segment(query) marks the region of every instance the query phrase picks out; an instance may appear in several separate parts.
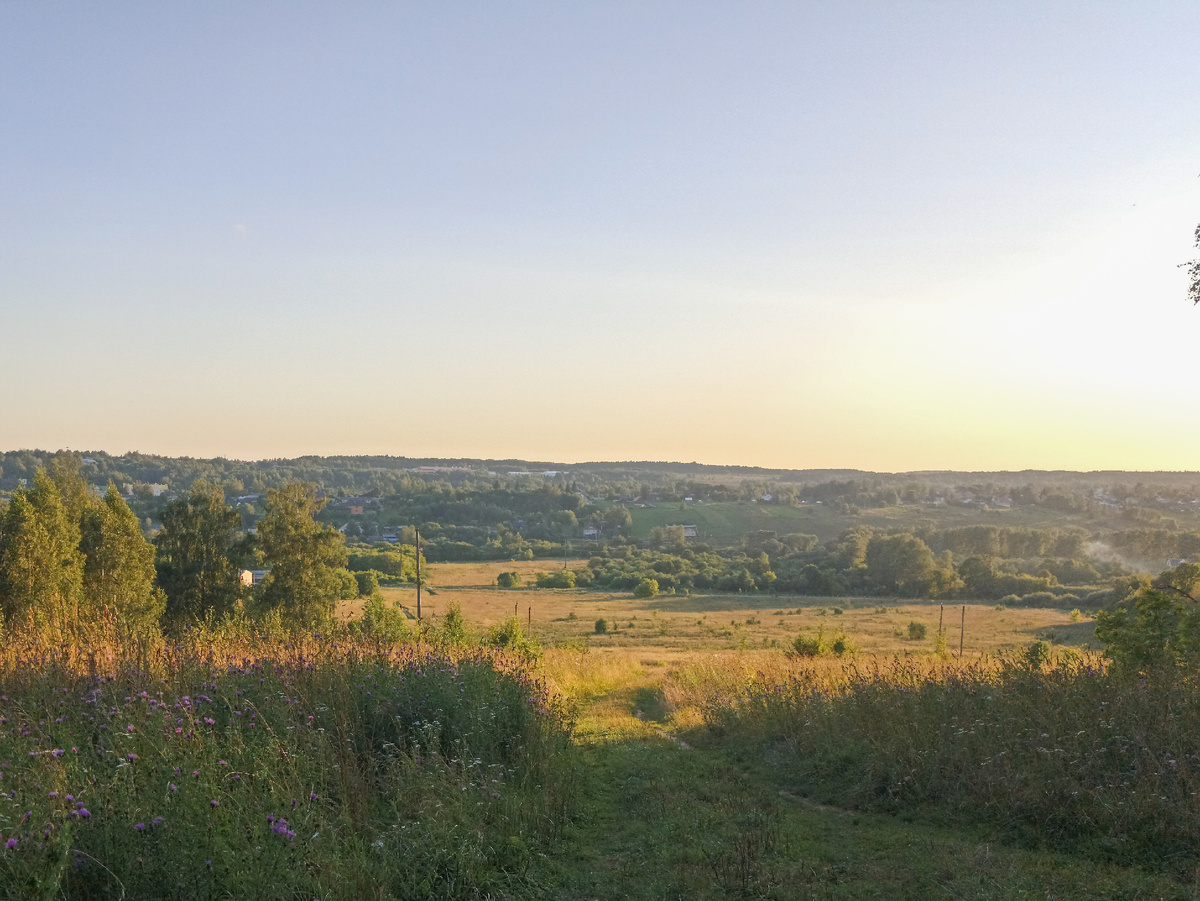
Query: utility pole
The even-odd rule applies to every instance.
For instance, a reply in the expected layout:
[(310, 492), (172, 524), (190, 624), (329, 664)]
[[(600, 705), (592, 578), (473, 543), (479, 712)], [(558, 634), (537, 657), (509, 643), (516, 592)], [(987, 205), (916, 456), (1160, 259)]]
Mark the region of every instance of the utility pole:
[(414, 526), (415, 540), (416, 576), (417, 580), (416, 605), (418, 624), (420, 625), (422, 617), (421, 606), (421, 577), (419, 539), (419, 530)]

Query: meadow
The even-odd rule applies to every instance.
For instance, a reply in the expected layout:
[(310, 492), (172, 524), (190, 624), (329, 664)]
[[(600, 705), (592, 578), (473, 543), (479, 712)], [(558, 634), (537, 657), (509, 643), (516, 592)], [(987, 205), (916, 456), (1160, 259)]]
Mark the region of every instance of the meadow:
[(193, 633), (173, 646), (105, 645), (89, 650), (7, 642), (0, 665), (0, 898), (432, 898), (520, 893), (533, 849), (560, 830), (568, 807), (569, 773), (563, 763), (570, 726), (544, 687), (519, 660), (475, 649), (385, 645), (344, 637), (256, 635), (244, 629)]
[[(245, 621), (195, 630), (170, 643), (106, 641), (66, 648), (9, 636), (0, 654), (0, 898), (720, 898), (825, 899), (1194, 898), (1200, 881), (1200, 771), (1193, 737), (1200, 733), (1200, 690), (1187, 674), (1162, 681), (1115, 679), (1095, 650), (1090, 618), (1062, 611), (967, 605), (961, 658), (957, 649), (963, 606), (887, 599), (806, 599), (758, 594), (639, 598), (616, 592), (494, 587), (498, 573), (517, 571), (528, 583), (545, 561), (433, 565), (418, 640), (392, 645), (359, 627), (361, 602), (345, 602), (327, 635), (258, 631)], [(487, 646), (492, 627), (515, 624), (541, 649), (531, 657)], [(846, 653), (796, 654), (796, 637), (844, 635)], [(449, 640), (443, 626), (452, 608), (466, 616), (466, 633)], [(385, 599), (413, 609), (414, 591), (384, 588)], [(938, 647), (938, 615), (948, 635)]]

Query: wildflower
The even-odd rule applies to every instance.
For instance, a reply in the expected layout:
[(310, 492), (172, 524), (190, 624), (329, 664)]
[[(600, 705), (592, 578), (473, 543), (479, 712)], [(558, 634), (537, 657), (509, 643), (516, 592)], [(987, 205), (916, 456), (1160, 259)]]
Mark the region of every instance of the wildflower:
[(219, 760), (218, 763), (219, 766), (228, 766), (228, 763), (224, 760)]
[(18, 843), (17, 838), (11, 838), (6, 841), (5, 845), (6, 849), (10, 850), (16, 848)]
[(153, 822), (153, 826), (157, 827), (163, 824), (165, 821), (163, 817), (160, 816), (155, 818)]
[(173, 792), (177, 791), (178, 787), (173, 783), (169, 783), (169, 790)]
[(51, 752), (53, 757), (59, 758), (65, 754), (65, 751), (62, 749), (55, 749)]
[(52, 791), (48, 793), (49, 798), (53, 799), (58, 797), (58, 792), (56, 791)]
[(144, 823), (137, 823), (134, 828), (139, 832), (143, 831), (147, 828)]
[(138, 759), (138, 755), (135, 753), (129, 753), (126, 758), (130, 761), (135, 761)]
[(213, 799), (210, 801), (210, 805), (215, 808), (219, 806), (219, 802), (217, 799)]

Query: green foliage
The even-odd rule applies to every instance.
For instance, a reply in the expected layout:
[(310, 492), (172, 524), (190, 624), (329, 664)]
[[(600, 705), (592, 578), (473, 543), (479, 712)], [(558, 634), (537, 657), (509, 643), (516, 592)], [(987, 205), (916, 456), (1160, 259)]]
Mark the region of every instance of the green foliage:
[(1188, 592), (1174, 591), (1165, 586), (1139, 590), (1131, 602), (1097, 613), (1095, 635), (1105, 646), (1105, 653), (1112, 661), (1116, 670), (1126, 674), (1161, 670), (1182, 662), (1194, 667), (1200, 660), (1200, 607)]
[(220, 619), (231, 612), (239, 596), (238, 565), (248, 557), (248, 546), (237, 537), (241, 519), (237, 511), (227, 506), (221, 488), (197, 479), (188, 493), (168, 503), (162, 513), (162, 527), (155, 539), (157, 580), (166, 595), (164, 623), (177, 629), (213, 617)]
[(823, 628), (819, 628), (815, 634), (802, 632), (792, 641), (792, 649), (798, 657), (814, 657), (826, 654), (842, 655), (853, 651), (854, 647), (844, 633), (839, 630), (831, 636), (827, 636)]
[[(203, 631), (148, 667), (135, 646), (110, 648), (118, 660), (99, 680), (66, 666), (52, 648), (0, 648), (0, 758), (4, 763), (6, 810), (0, 824), (0, 899), (189, 898), (323, 899), (528, 897), (538, 892), (527, 871), (565, 821), (571, 776), (566, 724), (539, 684), (512, 660), (479, 653), (453, 656), (338, 637), (322, 644), (306, 640), (302, 650), (260, 636)], [(55, 722), (48, 730), (38, 724), (51, 711)]]
[(468, 645), (472, 639), (469, 625), (458, 604), (453, 602), (438, 620), (436, 625), (431, 631), (431, 637), (436, 641), (451, 647), (460, 647)]
[(908, 638), (916, 641), (925, 640), (927, 633), (927, 627), (924, 623), (920, 623), (915, 621), (910, 621), (907, 628)]
[(498, 575), (496, 581), (498, 587), (504, 589), (509, 589), (519, 587), (521, 583), (521, 575), (517, 572), (503, 572)]
[(4, 622), (8, 628), (29, 627), (47, 630), (63, 639), (73, 635), (80, 624), (83, 581), (83, 556), (79, 550), (80, 533), (78, 521), (72, 521), (65, 512), (59, 489), (43, 469), (34, 473), (33, 488), (16, 492), (10, 501), (0, 528), (0, 597)]
[(534, 657), (540, 654), (541, 646), (536, 640), (526, 635), (517, 616), (509, 616), (501, 623), (491, 627), (485, 637), (485, 643), (492, 647), (512, 651), (526, 657)]
[(873, 536), (868, 543), (865, 556), (866, 577), (876, 592), (882, 594), (909, 597), (930, 596), (937, 570), (931, 549), (922, 541), (911, 534)]
[(645, 578), (640, 581), (633, 591), (634, 596), (640, 598), (647, 598), (656, 597), (660, 591), (659, 584), (656, 579)]
[(606, 619), (602, 618), (599, 618), (595, 621), (594, 630), (596, 634), (606, 634), (608, 631), (608, 624)]
[(538, 588), (576, 588), (576, 574), (569, 570), (560, 570), (551, 573), (539, 572), (535, 574), (535, 583)]
[(1028, 645), (1024, 653), (1024, 659), (1029, 666), (1036, 668), (1041, 667), (1051, 661), (1052, 657), (1049, 644), (1044, 641), (1038, 640)]
[(378, 637), (390, 642), (400, 642), (409, 640), (412, 636), (407, 615), (398, 602), (387, 603), (379, 593), (374, 593), (369, 596), (363, 610), (363, 618), (359, 627), (366, 634)]
[(931, 673), (903, 657), (874, 670), (847, 663), (839, 674), (824, 667), (796, 665), (780, 680), (759, 675), (736, 697), (714, 692), (704, 714), (714, 730), (752, 755), (772, 748), (794, 792), (839, 806), (934, 819), (941, 823), (965, 825), (1014, 842), (1157, 871), (1168, 870), (1189, 881), (1200, 862), (1200, 769), (1195, 762), (1195, 736), (1200, 733), (1200, 688), (1191, 672), (1169, 670), (1162, 681), (1116, 678), (1079, 657), (1051, 662), (1041, 656), (1033, 667), (1028, 654), (1003, 663), (946, 664)]
[(166, 605), (166, 595), (156, 587), (155, 548), (144, 539), (138, 519), (111, 483), (102, 503), (88, 505), (83, 514), (80, 547), (84, 555), (83, 593), (88, 609), (97, 613), (107, 611), (125, 631), (138, 634), (149, 634), (157, 631)]
[(362, 571), (352, 573), (356, 583), (357, 597), (372, 597), (378, 593), (379, 587), (379, 583), (378, 574), (374, 571)]
[(313, 485), (295, 482), (268, 493), (265, 515), (258, 528), (258, 541), (270, 570), (259, 586), (258, 599), (261, 610), (279, 609), (286, 623), (306, 627), (322, 627), (330, 621), (343, 587), (342, 573), (346, 572), (347, 555), (342, 535), (334, 528), (315, 522), (315, 516), (325, 503), (317, 499)]
[[(385, 549), (356, 548), (348, 552), (347, 567), (351, 572), (360, 572), (373, 571), (386, 577), (390, 584), (411, 583), (416, 581), (416, 558), (413, 546), (399, 545), (398, 547)], [(422, 554), (422, 563), (426, 562)]]

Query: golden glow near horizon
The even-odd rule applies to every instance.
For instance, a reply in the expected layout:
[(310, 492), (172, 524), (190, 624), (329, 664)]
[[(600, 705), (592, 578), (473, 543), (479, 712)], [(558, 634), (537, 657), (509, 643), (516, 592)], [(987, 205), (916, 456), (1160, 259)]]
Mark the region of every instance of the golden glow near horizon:
[(1107, 9), (1081, 23), (1074, 3), (1005, 8), (879, 7), (863, 18), (806, 8), (698, 9), (686, 16), (629, 4), (547, 18), (524, 11), (369, 9), (344, 17), (324, 8), (114, 12), (68, 3), (58, 18), (37, 7), (0, 7), (0, 75), (0, 109), (9, 125), (0, 157), (0, 445), (253, 458), (365, 453), (553, 461), (670, 460), (791, 468), (932, 469), (1200, 469), (1199, 381), (1193, 364), (1200, 312), (1188, 305), (1183, 271), (1200, 208), (1200, 121), (1186, 115), (1200, 91), (1192, 43), (1200, 8)]

